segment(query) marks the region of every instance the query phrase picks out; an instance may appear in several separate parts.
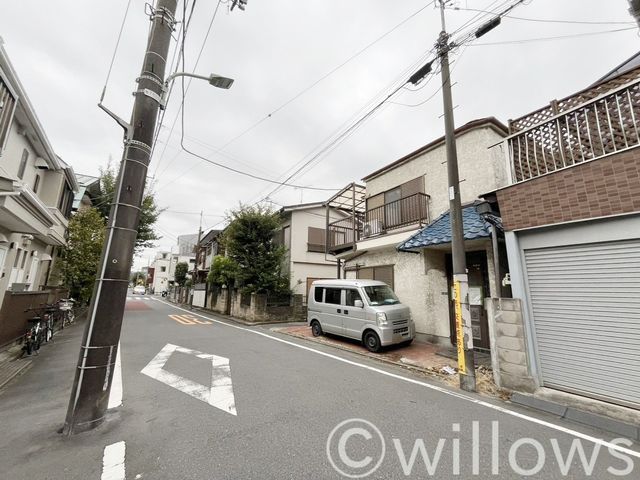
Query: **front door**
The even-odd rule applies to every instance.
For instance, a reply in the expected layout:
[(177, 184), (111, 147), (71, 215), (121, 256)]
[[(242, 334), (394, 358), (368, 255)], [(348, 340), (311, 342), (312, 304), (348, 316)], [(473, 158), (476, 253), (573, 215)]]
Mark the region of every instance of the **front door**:
[[(476, 252), (466, 252), (466, 258), (469, 286), (469, 304), (473, 335), (474, 348), (490, 349), (488, 322), (484, 304), (484, 298), (490, 296), (486, 252), (484, 251), (478, 251)], [(450, 324), (451, 340), (453, 344), (457, 343), (455, 320), (455, 306), (451, 292), (451, 287), (449, 292), (450, 308)], [(451, 255), (447, 254), (447, 269), (448, 285), (453, 286), (452, 261)]]

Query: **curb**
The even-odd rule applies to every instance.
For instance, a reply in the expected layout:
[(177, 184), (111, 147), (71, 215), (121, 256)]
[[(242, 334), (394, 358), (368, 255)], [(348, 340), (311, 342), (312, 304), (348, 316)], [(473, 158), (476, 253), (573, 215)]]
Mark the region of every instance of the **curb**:
[(561, 418), (610, 432), (636, 441), (640, 441), (640, 427), (607, 417), (585, 411), (548, 400), (525, 394), (517, 393), (513, 393), (511, 400), (513, 403), (555, 415)]
[(1, 364), (0, 365), (0, 390), (4, 387), (15, 378), (26, 371), (32, 364), (33, 360), (29, 359), (26, 360), (22, 359), (14, 359), (16, 360), (7, 361)]
[(439, 374), (435, 371), (413, 365), (384, 358), (365, 352), (350, 349), (339, 344), (327, 343), (311, 338), (275, 329), (271, 329), (271, 331), (303, 340), (310, 341), (314, 343), (327, 346), (355, 354), (378, 361), (378, 362), (397, 366), (420, 373), (429, 375), (431, 377), (442, 380), (448, 378)]

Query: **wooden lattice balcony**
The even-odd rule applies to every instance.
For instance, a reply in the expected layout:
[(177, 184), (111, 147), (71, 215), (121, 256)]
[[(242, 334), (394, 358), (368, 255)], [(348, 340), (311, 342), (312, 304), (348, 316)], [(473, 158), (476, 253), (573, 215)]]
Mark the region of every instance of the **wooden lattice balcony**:
[(510, 123), (512, 134), (507, 139), (511, 164), (511, 172), (514, 183), (525, 181), (564, 168), (632, 148), (640, 146), (640, 70), (636, 69), (632, 80), (625, 76), (626, 83), (620, 84), (620, 77), (616, 78), (616, 84), (606, 83), (604, 88), (602, 84), (558, 102), (553, 102), (551, 107), (534, 112), (527, 116)]

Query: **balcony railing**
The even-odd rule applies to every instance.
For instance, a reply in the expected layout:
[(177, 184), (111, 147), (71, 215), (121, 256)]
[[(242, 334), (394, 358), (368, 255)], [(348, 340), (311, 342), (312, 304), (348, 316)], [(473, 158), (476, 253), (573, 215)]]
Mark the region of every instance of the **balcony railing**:
[(511, 161), (512, 175), (514, 183), (525, 181), (567, 167), (592, 160), (640, 145), (639, 126), (640, 112), (640, 78), (628, 83), (540, 123), (518, 132), (507, 139)]
[(365, 222), (363, 228), (363, 238), (365, 238), (386, 233), (390, 230), (401, 228), (410, 225), (429, 222), (428, 215), (428, 195), (421, 193), (417, 193), (410, 196), (367, 210), (365, 214)]
[(393, 230), (412, 225), (425, 224), (429, 223), (428, 206), (428, 195), (421, 193), (417, 193), (410, 196), (368, 210), (362, 214), (356, 214), (355, 221), (353, 216), (328, 224), (328, 249), (332, 252), (347, 249), (360, 240), (388, 233)]
[(328, 232), (328, 251), (333, 252), (351, 247), (360, 239), (362, 230), (362, 216), (356, 213), (355, 220), (353, 216), (330, 223), (327, 230)]

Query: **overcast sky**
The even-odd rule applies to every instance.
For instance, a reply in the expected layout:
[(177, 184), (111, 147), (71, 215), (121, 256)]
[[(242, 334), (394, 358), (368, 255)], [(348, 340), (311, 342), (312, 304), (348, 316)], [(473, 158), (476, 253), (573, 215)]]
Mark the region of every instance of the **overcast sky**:
[[(249, 0), (246, 10), (229, 12), (228, 3), (221, 4), (196, 72), (206, 74), (213, 72), (236, 79), (228, 92), (194, 80), (185, 102), (185, 143), (191, 149), (214, 160), (260, 176), (282, 180), (293, 167), (313, 153), (374, 100), (389, 93), (403, 72), (427, 57), (441, 29), (439, 13), (428, 0)], [(498, 28), (452, 55), (456, 126), (491, 115), (504, 122), (586, 87), (640, 49), (640, 40), (626, 0), (528, 0), (509, 15), (546, 22), (506, 18)], [(34, 0), (2, 1), (0, 36), (56, 152), (79, 173), (95, 175), (111, 156), (118, 162), (122, 153), (122, 130), (97, 107), (128, 0)], [(179, 88), (172, 96), (150, 170), (158, 203), (167, 209), (159, 219), (160, 247), (169, 250), (177, 235), (198, 231), (200, 209), (204, 210), (204, 229), (218, 224), (228, 208), (262, 199), (275, 186), (220, 169), (180, 151), (180, 121), (168, 136), (180, 103)], [(404, 89), (334, 150), (321, 156), (291, 182), (299, 185), (341, 188), (443, 134), (442, 104), (437, 77), (412, 90)], [(139, 73), (149, 25), (142, 0), (132, 0), (104, 103), (125, 119), (130, 117), (135, 79)], [(218, 0), (197, 0), (185, 47), (186, 69), (192, 71)], [(516, 1), (460, 0), (451, 3), (461, 9), (447, 11), (447, 30), (454, 32), (479, 13), (463, 9), (500, 10)], [(286, 187), (270, 196), (275, 205), (327, 199), (330, 193)], [(409, 20), (291, 102), (293, 98), (407, 18)], [(478, 26), (476, 19), (453, 38)], [(152, 252), (146, 252), (136, 262), (139, 267)], [(517, 43), (504, 42), (544, 38), (548, 40)], [(223, 156), (215, 151), (226, 145)], [(605, 31), (598, 35), (573, 35)]]

